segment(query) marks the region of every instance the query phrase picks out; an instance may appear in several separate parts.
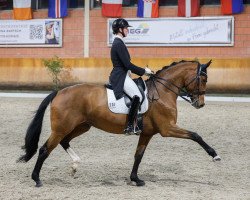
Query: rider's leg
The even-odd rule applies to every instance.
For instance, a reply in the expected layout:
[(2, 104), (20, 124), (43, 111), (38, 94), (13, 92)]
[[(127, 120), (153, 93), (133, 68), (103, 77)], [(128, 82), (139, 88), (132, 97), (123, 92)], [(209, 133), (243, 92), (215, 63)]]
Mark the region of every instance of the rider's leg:
[(140, 134), (141, 130), (138, 129), (136, 124), (135, 125), (136, 121), (137, 115), (140, 104), (139, 97), (135, 95), (132, 100), (132, 102), (128, 116), (128, 121), (127, 128), (124, 130), (125, 134)]
[(140, 102), (142, 99), (142, 98), (141, 94), (137, 86), (133, 80), (130, 77), (128, 71), (124, 84), (124, 92), (129, 96), (132, 98), (132, 102), (128, 117), (128, 125), (126, 129), (124, 130), (126, 134), (138, 134), (142, 131), (138, 129), (137, 124), (135, 124), (137, 121), (137, 115), (140, 104)]
[(124, 88), (123, 88), (125, 93), (130, 97), (131, 97), (131, 100), (136, 94), (140, 99), (140, 103), (142, 99), (142, 96), (137, 86), (133, 80), (132, 80), (130, 76), (129, 77), (130, 72), (128, 72), (124, 83)]

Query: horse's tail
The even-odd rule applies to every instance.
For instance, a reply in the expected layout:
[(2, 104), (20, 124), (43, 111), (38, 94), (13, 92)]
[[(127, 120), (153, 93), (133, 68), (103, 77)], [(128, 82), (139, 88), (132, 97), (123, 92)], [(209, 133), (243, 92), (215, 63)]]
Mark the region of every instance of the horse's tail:
[(41, 132), (44, 114), (47, 107), (50, 104), (57, 94), (57, 91), (54, 91), (45, 98), (40, 105), (28, 128), (26, 133), (25, 140), (25, 144), (22, 148), (24, 149), (26, 154), (22, 156), (17, 160), (20, 162), (26, 162), (30, 160), (34, 155), (36, 152), (38, 148), (38, 144)]

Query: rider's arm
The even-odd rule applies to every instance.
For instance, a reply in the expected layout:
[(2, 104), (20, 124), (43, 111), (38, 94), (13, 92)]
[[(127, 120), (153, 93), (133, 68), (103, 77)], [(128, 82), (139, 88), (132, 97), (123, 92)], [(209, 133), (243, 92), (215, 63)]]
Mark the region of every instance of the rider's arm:
[(130, 62), (130, 59), (129, 54), (127, 50), (125, 45), (123, 44), (124, 45), (119, 45), (117, 48), (117, 52), (118, 56), (123, 64), (126, 68), (127, 70), (131, 70), (131, 72), (136, 74), (140, 76), (144, 75), (145, 73), (145, 69), (137, 66)]

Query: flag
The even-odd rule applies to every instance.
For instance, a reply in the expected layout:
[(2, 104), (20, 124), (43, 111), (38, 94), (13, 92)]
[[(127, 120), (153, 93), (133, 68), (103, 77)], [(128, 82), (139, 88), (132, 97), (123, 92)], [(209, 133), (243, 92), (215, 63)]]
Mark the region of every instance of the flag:
[(13, 15), (14, 19), (19, 20), (25, 20), (32, 19), (32, 13), (31, 4), (31, 0), (13, 0)]
[(66, 16), (67, 16), (67, 0), (49, 0), (48, 17), (55, 18), (62, 18)]
[(226, 15), (229, 14), (234, 14), (243, 12), (244, 7), (243, 4), (243, 0), (221, 0), (221, 10), (222, 14)]
[(159, 16), (159, 0), (138, 0), (138, 6), (137, 13), (137, 17), (143, 17), (154, 18), (158, 18)]
[(102, 15), (108, 17), (121, 17), (122, 13), (122, 0), (102, 0)]
[(178, 0), (178, 16), (181, 17), (192, 17), (199, 16), (200, 14), (200, 0)]

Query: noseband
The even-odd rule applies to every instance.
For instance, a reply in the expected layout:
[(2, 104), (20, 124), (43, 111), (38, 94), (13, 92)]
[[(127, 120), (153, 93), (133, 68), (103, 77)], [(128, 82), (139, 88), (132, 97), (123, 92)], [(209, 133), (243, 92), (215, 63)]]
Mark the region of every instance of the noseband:
[[(207, 78), (207, 76), (206, 72), (202, 71), (202, 68), (200, 64), (198, 64), (196, 77), (195, 77), (183, 88), (180, 87), (169, 81), (165, 79), (152, 74), (150, 78), (152, 81), (157, 92), (157, 93), (159, 97), (159, 93), (157, 87), (155, 83), (157, 82), (164, 86), (166, 88), (171, 91), (175, 94), (191, 104), (192, 104), (192, 101), (186, 97), (192, 98), (195, 96), (193, 95), (198, 95), (197, 99), (198, 99), (200, 95), (204, 95), (205, 93), (205, 91), (200, 91), (199, 84), (200, 86), (201, 76), (203, 76)], [(195, 80), (196, 84), (196, 88), (192, 93), (187, 91), (188, 86), (194, 82)], [(171, 85), (178, 89), (179, 93), (177, 93), (167, 85)], [(152, 99), (148, 99), (151, 101), (156, 100), (153, 96)]]

